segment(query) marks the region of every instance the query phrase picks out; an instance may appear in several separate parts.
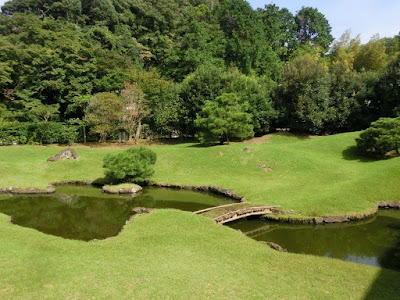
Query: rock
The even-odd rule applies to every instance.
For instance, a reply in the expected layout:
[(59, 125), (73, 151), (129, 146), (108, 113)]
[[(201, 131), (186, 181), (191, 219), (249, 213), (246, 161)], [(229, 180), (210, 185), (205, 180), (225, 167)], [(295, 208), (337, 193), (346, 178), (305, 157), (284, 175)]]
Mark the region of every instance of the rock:
[(378, 203), (378, 207), (381, 208), (387, 208), (388, 206), (387, 202), (383, 201), (379, 201)]
[(223, 156), (223, 154), (224, 153), (220, 152), (218, 154), (219, 157)]
[(290, 209), (289, 211), (288, 209), (288, 214), (294, 214), (294, 210)]
[(154, 210), (152, 209), (154, 208), (135, 207), (137, 208), (133, 208), (132, 211), (133, 212), (136, 214), (140, 214), (149, 213)]
[(277, 208), (274, 208), (273, 211), (274, 214), (286, 215), (286, 212)]
[(389, 201), (387, 202), (383, 201), (379, 201), (378, 204), (378, 208), (385, 208), (400, 209), (400, 201)]
[(251, 149), (246, 147), (247, 148), (245, 148), (242, 150), (246, 153), (251, 153)]
[(77, 159), (78, 157), (78, 156), (75, 151), (71, 148), (66, 148), (56, 155), (48, 159), (47, 161), (51, 162), (55, 161), (71, 159)]
[(400, 201), (389, 201), (388, 204), (389, 207), (391, 208), (400, 209)]
[(346, 215), (342, 215), (344, 216), (324, 216), (323, 218), (323, 222), (326, 223), (341, 223), (350, 221), (350, 218)]
[(271, 242), (267, 242), (261, 241), (262, 244), (266, 245), (275, 250), (281, 252), (288, 252), (287, 249), (286, 249), (275, 243)]
[(135, 194), (142, 190), (142, 187), (138, 185), (134, 184), (122, 184), (124, 185), (120, 185), (114, 186), (106, 185), (102, 187), (103, 192), (111, 194)]
[(268, 167), (264, 164), (259, 164), (258, 167), (262, 169), (262, 170), (266, 172), (270, 172), (274, 170), (272, 169), (274, 168)]
[(12, 187), (0, 188), (0, 194), (49, 194), (54, 193), (56, 189), (54, 186), (50, 185), (48, 186), (47, 186), (46, 190), (35, 188), (24, 188)]
[(318, 225), (323, 224), (324, 221), (323, 218), (320, 217), (317, 217), (313, 218), (313, 220), (314, 224)]

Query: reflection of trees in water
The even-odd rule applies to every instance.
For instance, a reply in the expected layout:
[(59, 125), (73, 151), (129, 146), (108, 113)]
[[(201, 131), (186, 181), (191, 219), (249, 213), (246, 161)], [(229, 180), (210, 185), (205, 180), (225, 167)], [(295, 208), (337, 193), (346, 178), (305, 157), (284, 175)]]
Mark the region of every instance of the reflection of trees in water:
[(400, 224), (396, 224), (398, 225), (392, 225), (391, 227), (392, 229), (397, 231), (398, 233), (398, 237), (396, 242), (394, 246), (388, 250), (379, 258), (379, 262), (382, 267), (398, 270), (400, 271)]
[(56, 195), (52, 196), (27, 196), (15, 197), (0, 202), (0, 212), (12, 216), (14, 223), (27, 227), (34, 228), (45, 233), (61, 236), (68, 238), (86, 240), (97, 239), (101, 239), (118, 234), (125, 222), (132, 214), (131, 210), (135, 206), (132, 200), (110, 199), (103, 199), (65, 195)]
[[(172, 208), (190, 211), (199, 210), (208, 207), (208, 202), (214, 204), (215, 198), (198, 193), (191, 193), (161, 189), (153, 189), (145, 190), (137, 196), (125, 195), (105, 195), (98, 189), (83, 187), (67, 187), (60, 188), (61, 192), (50, 195), (22, 195), (9, 197), (0, 201), (0, 212), (12, 216), (13, 223), (23, 226), (33, 228), (45, 233), (72, 239), (86, 240), (101, 239), (117, 235), (130, 217), (134, 214), (131, 210), (136, 207), (155, 208)], [(194, 198), (194, 203), (186, 201)]]

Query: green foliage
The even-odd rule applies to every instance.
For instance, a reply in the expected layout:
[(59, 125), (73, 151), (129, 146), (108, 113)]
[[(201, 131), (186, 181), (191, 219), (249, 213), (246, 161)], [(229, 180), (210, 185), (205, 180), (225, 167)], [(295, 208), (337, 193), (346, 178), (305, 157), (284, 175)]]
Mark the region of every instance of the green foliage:
[[(121, 95), (123, 101), (122, 104), (122, 121), (123, 127), (127, 130), (129, 137), (131, 141), (134, 136), (135, 141), (140, 138), (141, 130), (142, 120), (146, 117), (151, 113), (148, 100), (145, 98), (145, 94), (140, 88), (137, 83), (132, 84), (125, 82), (124, 85), (124, 89)], [(133, 132), (136, 127), (136, 133)]]
[(361, 46), (355, 57), (354, 66), (359, 72), (361, 70), (378, 72), (386, 65), (387, 59), (386, 48), (384, 40), (379, 39), (379, 36), (375, 36), (366, 44)]
[(77, 132), (78, 128), (77, 126), (69, 125), (65, 125), (61, 123), (53, 122), (47, 122), (44, 121), (33, 124), (31, 128), (32, 134), (31, 142), (38, 142), (41, 144), (64, 143), (70, 144), (76, 141), (78, 136)]
[(301, 44), (308, 44), (314, 47), (319, 46), (325, 51), (328, 50), (330, 45), (334, 39), (331, 33), (331, 27), (328, 21), (323, 14), (319, 12), (316, 8), (304, 7), (297, 13), (296, 18), (297, 29), (298, 35), (298, 39)]
[(105, 169), (106, 178), (113, 183), (128, 182), (143, 182), (153, 176), (154, 172), (152, 165), (156, 164), (157, 156), (155, 152), (145, 147), (141, 147), (137, 148), (131, 148), (117, 154), (110, 154), (105, 157), (103, 166)]
[(28, 141), (29, 137), (29, 129), (30, 125), (29, 123), (25, 123), (11, 122), (13, 123), (9, 123), (1, 124), (0, 129), (0, 145), (11, 145), (14, 143), (20, 144), (24, 144)]
[(119, 129), (120, 127), (120, 123), (123, 113), (123, 100), (115, 94), (111, 93), (99, 93), (92, 97), (86, 109), (85, 114), (85, 120), (88, 124), (92, 125), (91, 131), (96, 134), (100, 134), (100, 141), (105, 142), (109, 134)]
[(258, 9), (257, 12), (264, 31), (265, 42), (270, 44), (272, 48), (279, 56), (282, 60), (286, 60), (297, 47), (298, 42), (297, 39), (297, 25), (293, 15), (287, 8), (280, 8), (274, 4), (267, 4), (264, 9)]
[(207, 100), (214, 99), (224, 93), (235, 93), (241, 100), (249, 104), (249, 111), (252, 115), (252, 124), (256, 133), (260, 134), (268, 132), (270, 124), (276, 116), (276, 112), (271, 101), (271, 82), (252, 76), (247, 76), (241, 73), (236, 69), (225, 70), (214, 66), (204, 65), (189, 76), (181, 83), (179, 95), (183, 101), (184, 108), (181, 112), (184, 121), (182, 125), (183, 131), (189, 134), (194, 134), (196, 130), (194, 125), (194, 121)]
[[(134, 0), (55, 0), (10, 0), (3, 5), (0, 20), (0, 122), (16, 122), (37, 123), (50, 121), (62, 124), (71, 124), (70, 120), (80, 120), (75, 125), (82, 129), (83, 140), (86, 140), (86, 126), (92, 141), (100, 134), (102, 139), (118, 137), (118, 133), (129, 132), (129, 136), (138, 136), (145, 131), (147, 136), (168, 136), (193, 137), (197, 132), (194, 122), (206, 102), (225, 93), (236, 93), (241, 102), (247, 102), (252, 119), (251, 124), (256, 135), (267, 134), (271, 126), (290, 127), (300, 132), (329, 133), (363, 129), (372, 121), (384, 116), (393, 117), (400, 114), (398, 73), (399, 37), (380, 39), (376, 36), (363, 46), (358, 36), (353, 39), (348, 31), (328, 50), (333, 38), (328, 20), (316, 8), (304, 7), (295, 16), (287, 9), (271, 4), (254, 11), (246, 0)], [(147, 115), (134, 125), (126, 126), (126, 116), (110, 114), (110, 123), (84, 119), (93, 95), (104, 93), (120, 95), (125, 82), (136, 82), (146, 102)], [(38, 141), (32, 134), (27, 140)], [(282, 117), (275, 123), (278, 114)], [(124, 112), (122, 108), (113, 112)]]
[(179, 20), (173, 42), (167, 52), (165, 58), (161, 67), (165, 75), (176, 80), (181, 81), (187, 75), (193, 72), (201, 65), (207, 63), (222, 66), (225, 64), (224, 60), (226, 43), (223, 32), (221, 30), (219, 25), (212, 14), (208, 6), (203, 4), (194, 8), (188, 8), (183, 16)]
[(380, 115), (390, 117), (400, 116), (400, 56), (399, 54), (395, 60), (394, 60), (385, 68), (383, 76), (380, 79), (377, 85), (376, 90), (377, 96), (376, 98), (380, 101), (375, 101), (376, 108), (379, 112)]
[(221, 28), (225, 34), (226, 44), (226, 61), (228, 65), (237, 67), (242, 73), (249, 74), (255, 71), (261, 75), (266, 75), (273, 78), (279, 74), (280, 65), (278, 55), (272, 49), (269, 43), (264, 41), (263, 36), (264, 35), (262, 26), (256, 13), (251, 7), (249, 3), (243, 0), (226, 0), (221, 3), (216, 12), (218, 17)]
[(296, 131), (305, 132), (319, 133), (323, 131), (325, 122), (328, 120), (331, 102), (330, 93), (330, 79), (327, 68), (316, 58), (306, 54), (305, 56), (299, 57), (288, 63), (284, 71), (283, 78), (283, 84), (281, 90), (281, 107), (284, 112), (285, 124)]
[(225, 93), (213, 100), (206, 101), (201, 112), (197, 117), (195, 124), (199, 130), (197, 136), (202, 144), (209, 144), (218, 140), (221, 143), (228, 142), (234, 138), (245, 139), (254, 136), (253, 126), (251, 124), (252, 115), (247, 112), (249, 107), (247, 102), (240, 103), (239, 97), (233, 93)]
[(400, 117), (398, 118), (382, 118), (375, 122), (371, 123), (371, 127), (367, 129), (360, 134), (360, 138), (356, 139), (357, 144), (357, 148), (359, 152), (365, 155), (372, 155), (382, 157), (386, 154), (391, 151), (395, 151), (399, 154), (400, 142)]

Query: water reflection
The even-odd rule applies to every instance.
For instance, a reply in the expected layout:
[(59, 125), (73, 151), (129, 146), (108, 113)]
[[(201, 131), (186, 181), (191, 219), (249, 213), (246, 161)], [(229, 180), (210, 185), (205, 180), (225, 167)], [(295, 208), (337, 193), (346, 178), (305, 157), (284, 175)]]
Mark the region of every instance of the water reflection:
[(86, 240), (101, 239), (117, 235), (130, 217), (134, 214), (131, 209), (138, 207), (155, 208), (171, 208), (188, 211), (194, 211), (231, 202), (225, 198), (205, 193), (164, 189), (147, 188), (135, 198), (130, 195), (123, 196), (103, 194), (99, 188), (67, 186), (58, 188), (54, 195), (10, 196), (0, 198), (0, 212), (11, 216), (13, 223), (26, 227), (34, 228), (42, 232), (70, 239)]
[(400, 270), (400, 211), (388, 211), (380, 211), (379, 214), (373, 218), (359, 222), (340, 224), (335, 224), (318, 226), (308, 225), (297, 225), (267, 222), (260, 220), (246, 220), (234, 223), (230, 225), (232, 228), (239, 229), (251, 238), (261, 241), (275, 242), (285, 248), (290, 252), (309, 254), (341, 259), (347, 261), (375, 266)]

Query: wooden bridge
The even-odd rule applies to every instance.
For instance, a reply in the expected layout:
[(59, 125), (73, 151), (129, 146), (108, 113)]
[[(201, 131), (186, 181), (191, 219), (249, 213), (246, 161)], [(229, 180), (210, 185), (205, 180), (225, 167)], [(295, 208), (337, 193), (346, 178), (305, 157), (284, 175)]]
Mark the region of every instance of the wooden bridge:
[(205, 216), (213, 218), (217, 224), (223, 224), (252, 216), (261, 216), (271, 214), (279, 207), (277, 206), (272, 206), (258, 205), (246, 202), (242, 203), (238, 203), (225, 205), (209, 208), (194, 212), (196, 214)]

